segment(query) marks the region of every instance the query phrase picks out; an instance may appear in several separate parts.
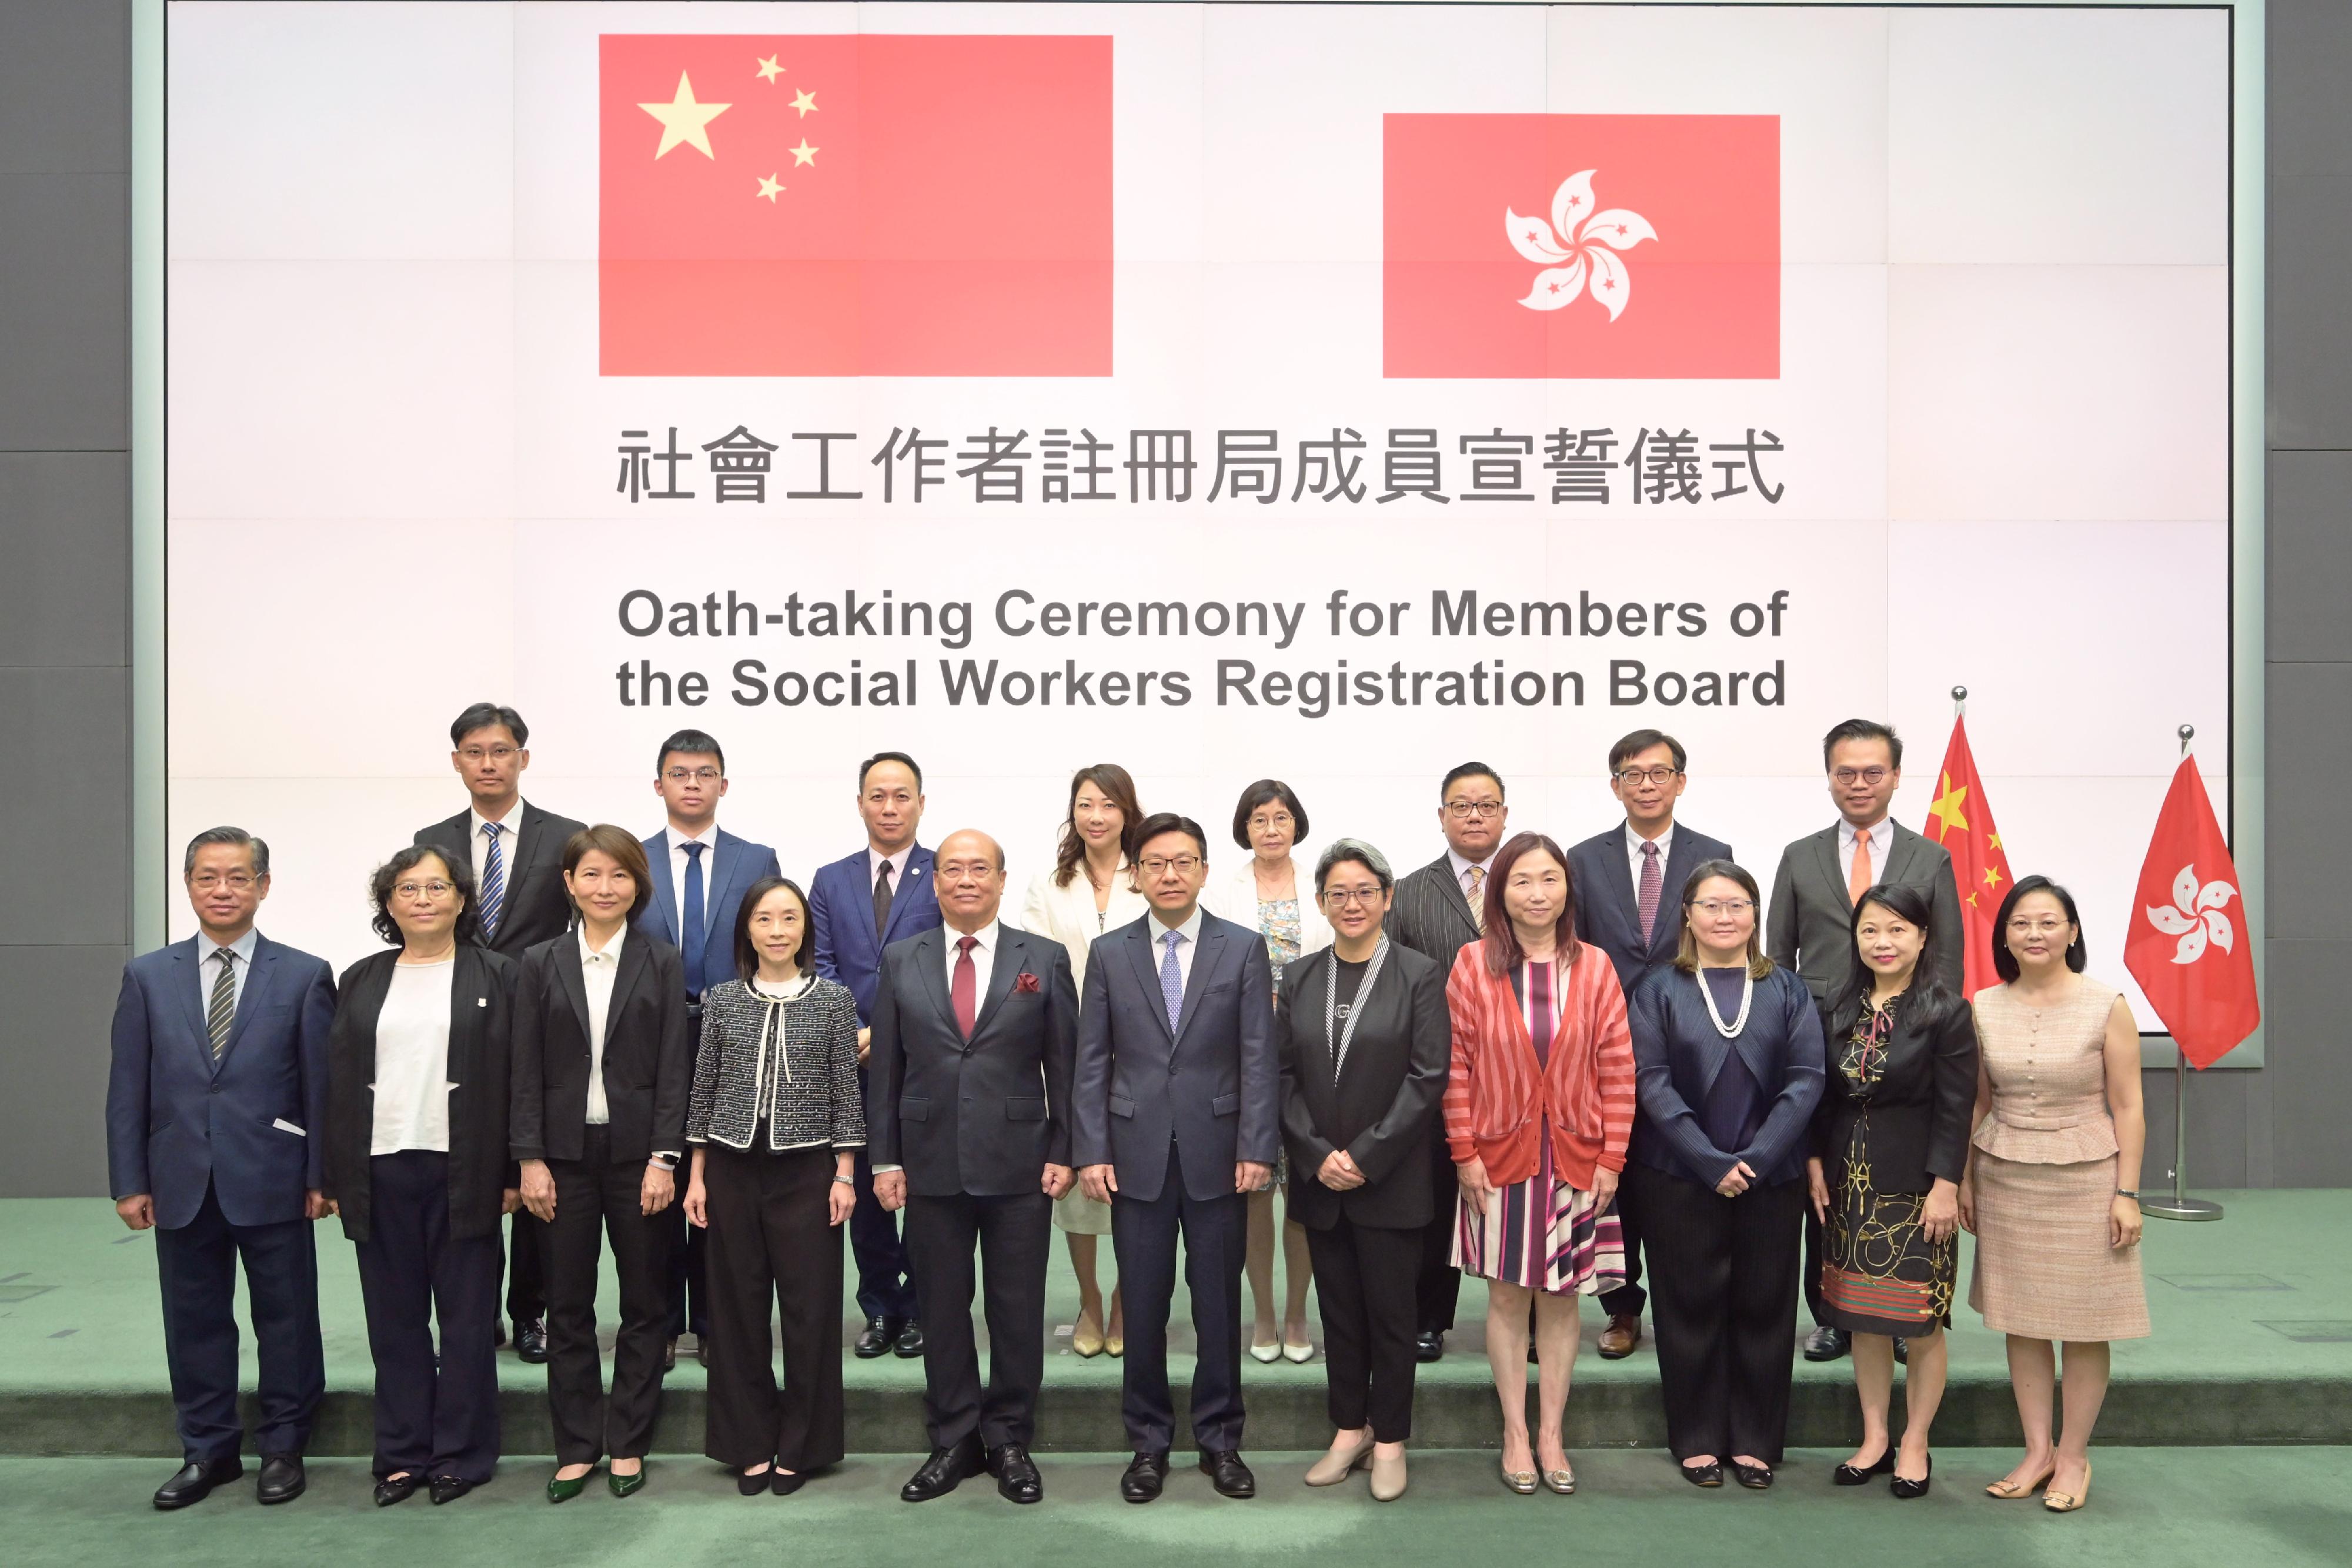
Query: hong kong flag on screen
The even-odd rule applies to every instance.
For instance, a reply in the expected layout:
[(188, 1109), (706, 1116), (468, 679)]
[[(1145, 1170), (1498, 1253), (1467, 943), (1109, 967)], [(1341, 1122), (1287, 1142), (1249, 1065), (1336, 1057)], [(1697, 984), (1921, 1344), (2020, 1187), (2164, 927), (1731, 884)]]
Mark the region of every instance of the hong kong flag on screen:
[(604, 375), (1108, 375), (1111, 371), (1111, 40), (1093, 37), (606, 35), (600, 40), (600, 366)]
[(1388, 114), (1384, 128), (1384, 365), (1387, 377), (1776, 379), (1780, 373), (1780, 141), (1775, 115)]

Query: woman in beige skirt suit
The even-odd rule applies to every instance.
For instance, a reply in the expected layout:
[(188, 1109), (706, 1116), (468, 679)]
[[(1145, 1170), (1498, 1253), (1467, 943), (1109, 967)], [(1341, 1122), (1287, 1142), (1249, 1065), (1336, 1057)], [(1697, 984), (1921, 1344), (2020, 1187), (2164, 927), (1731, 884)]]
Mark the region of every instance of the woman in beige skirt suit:
[[(2015, 883), (1995, 919), (1992, 956), (2005, 984), (1979, 991), (1974, 999), (1980, 1065), (1969, 1168), (1959, 1192), (1961, 1221), (1978, 1239), (1969, 1302), (2007, 1343), (2009, 1366), (2027, 1447), (2021, 1463), (1986, 1491), (1996, 1499), (2021, 1499), (2046, 1488), (2045, 1508), (2069, 1512), (2087, 1501), (2091, 1468), (2086, 1449), (2109, 1382), (2110, 1342), (2150, 1333), (2139, 1254), (2142, 1223), (2137, 1191), (2145, 1140), (2137, 1029), (2117, 991), (2082, 974), (2085, 952), (2074, 899), (2046, 877), (2030, 876)], [(2063, 1437), (2052, 1439), (2057, 1341), (2064, 1343)]]

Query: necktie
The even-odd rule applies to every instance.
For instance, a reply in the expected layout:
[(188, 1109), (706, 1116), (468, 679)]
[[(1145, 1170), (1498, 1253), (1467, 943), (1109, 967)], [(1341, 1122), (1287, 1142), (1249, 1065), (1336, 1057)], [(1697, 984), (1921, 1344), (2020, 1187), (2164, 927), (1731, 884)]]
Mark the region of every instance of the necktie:
[(689, 841), (681, 846), (688, 857), (680, 915), (681, 957), (688, 989), (698, 996), (702, 988), (702, 969), (707, 944), (704, 878), (700, 860), (707, 845), (699, 841)]
[(891, 862), (885, 859), (876, 876), (873, 896), (874, 923), (876, 938), (878, 946), (886, 930), (892, 901), (891, 882)]
[(958, 957), (952, 972), (950, 986), (950, 999), (960, 1031), (968, 1041), (976, 1027), (976, 967), (971, 954), (979, 942), (975, 936), (963, 936), (957, 941)]
[(1848, 886), (1850, 904), (1858, 904), (1866, 892), (1874, 883), (1874, 877), (1871, 834), (1867, 831), (1856, 833)]
[(1482, 935), (1484, 930), (1483, 883), (1486, 871), (1482, 866), (1472, 865), (1465, 874), (1468, 884), (1465, 894), (1475, 928)]
[(1178, 944), (1183, 939), (1181, 932), (1171, 931), (1164, 936), (1165, 956), (1160, 970), (1160, 987), (1171, 1034), (1179, 1028), (1181, 1013), (1183, 980), (1177, 956)]
[(1642, 937), (1645, 946), (1651, 941), (1661, 899), (1662, 877), (1657, 847), (1654, 842), (1644, 841), (1641, 846), (1643, 862), (1637, 893), (1637, 907)]
[(479, 891), (481, 933), (486, 946), (494, 939), (502, 912), (503, 892), (503, 858), (500, 841), (502, 823), (484, 823), (483, 831), (488, 839)]
[(234, 953), (227, 947), (216, 947), (215, 956), (217, 968), (210, 996), (206, 1020), (212, 1057), (216, 1064), (222, 1057), (229, 1038), (235, 1012)]

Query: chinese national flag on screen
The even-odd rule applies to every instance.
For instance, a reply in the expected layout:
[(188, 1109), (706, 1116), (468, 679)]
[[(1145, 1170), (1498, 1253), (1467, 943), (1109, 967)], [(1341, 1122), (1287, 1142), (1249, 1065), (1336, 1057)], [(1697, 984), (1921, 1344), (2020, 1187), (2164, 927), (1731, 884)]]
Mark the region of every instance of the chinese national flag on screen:
[(2183, 758), (2167, 794), (2136, 891), (2125, 951), (2126, 966), (2192, 1066), (2206, 1068), (2245, 1039), (2259, 1024), (2261, 1013), (2237, 872), (2193, 758)]
[(600, 367), (604, 375), (1109, 375), (1111, 369), (1111, 42), (1107, 37), (845, 36), (605, 36), (600, 40)]
[(1966, 946), (1964, 994), (1971, 998), (1979, 989), (2001, 983), (1990, 957), (1996, 915), (2013, 878), (1965, 732), (1964, 719), (1956, 718), (1924, 833), (1949, 852), (1961, 902)]
[(1776, 379), (1780, 374), (1780, 230), (1779, 117), (1748, 115), (1387, 114), (1384, 128), (1384, 369), (1390, 378), (1605, 378)]

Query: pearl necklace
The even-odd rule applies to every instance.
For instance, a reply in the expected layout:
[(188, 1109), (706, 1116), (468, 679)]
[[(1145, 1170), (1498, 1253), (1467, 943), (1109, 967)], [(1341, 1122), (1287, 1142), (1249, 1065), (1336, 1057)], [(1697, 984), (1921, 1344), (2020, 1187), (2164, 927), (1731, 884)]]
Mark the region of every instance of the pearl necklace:
[(1710, 1019), (1719, 1034), (1726, 1039), (1735, 1038), (1742, 1032), (1749, 1015), (1755, 987), (1752, 970), (1743, 967), (1743, 980), (1740, 1004), (1737, 1017), (1729, 1025), (1726, 1024), (1717, 1007), (1712, 987), (1706, 980), (1703, 973), (1698, 977), (1701, 990)]

